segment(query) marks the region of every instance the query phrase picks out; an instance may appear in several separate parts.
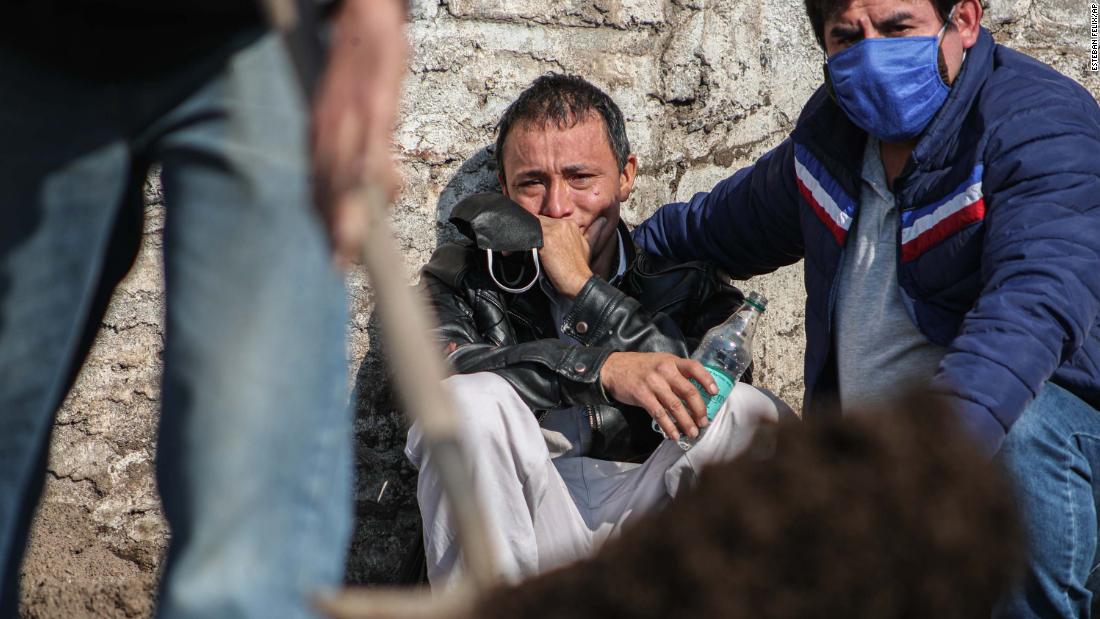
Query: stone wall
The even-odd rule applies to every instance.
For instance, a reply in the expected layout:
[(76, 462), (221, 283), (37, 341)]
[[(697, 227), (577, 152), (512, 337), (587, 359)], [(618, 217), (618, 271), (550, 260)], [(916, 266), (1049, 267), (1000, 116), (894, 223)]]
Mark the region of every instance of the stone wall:
[[(623, 211), (628, 222), (639, 222), (661, 204), (703, 190), (780, 142), (820, 80), (820, 57), (799, 0), (562, 0), (550, 3), (532, 0), (417, 0), (409, 30), (413, 51), (396, 142), (407, 184), (394, 214), (410, 280), (447, 231), (441, 222), (460, 196), (495, 187), (490, 150), (494, 123), (509, 101), (532, 79), (549, 70), (583, 74), (612, 94), (626, 114), (628, 133), (641, 166), (636, 192)], [(154, 182), (147, 192), (145, 250), (114, 300), (89, 361), (58, 418), (51, 453), (48, 482), (25, 571), (25, 616), (147, 616), (157, 568), (167, 538), (152, 477), (163, 324), (163, 297), (159, 255), (163, 206)], [(371, 308), (371, 291), (363, 273), (348, 275), (352, 306), (349, 378), (358, 387), (356, 431), (358, 442), (357, 530), (349, 563), (349, 580), (368, 583), (390, 583), (419, 533), (412, 474), (401, 453), (403, 422), (386, 381)], [(1077, 0), (999, 0), (988, 7), (986, 21), (1000, 41), (1039, 57), (1100, 95), (1100, 76), (1088, 72), (1088, 5)], [(803, 334), (802, 274), (798, 264), (746, 284), (771, 299), (757, 349), (758, 380), (796, 406), (800, 403)]]

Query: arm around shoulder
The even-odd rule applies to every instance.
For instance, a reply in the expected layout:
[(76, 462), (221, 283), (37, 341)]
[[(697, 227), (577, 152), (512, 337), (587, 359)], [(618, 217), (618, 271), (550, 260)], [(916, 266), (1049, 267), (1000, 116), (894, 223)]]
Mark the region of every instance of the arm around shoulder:
[(698, 192), (688, 201), (664, 205), (634, 231), (634, 239), (643, 249), (655, 255), (679, 261), (703, 260), (716, 263), (738, 279), (746, 279), (798, 261), (804, 254), (799, 214), (799, 196), (794, 174), (794, 142), (789, 138), (756, 162), (717, 184), (710, 192)]

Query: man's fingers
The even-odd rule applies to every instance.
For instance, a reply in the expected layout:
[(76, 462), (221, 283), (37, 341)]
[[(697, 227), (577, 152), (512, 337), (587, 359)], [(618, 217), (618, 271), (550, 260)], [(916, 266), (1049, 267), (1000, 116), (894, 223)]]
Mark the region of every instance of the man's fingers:
[(332, 230), (333, 257), (338, 267), (345, 268), (359, 261), (362, 241), (365, 235), (365, 216), (362, 205), (357, 204), (353, 197), (349, 194), (345, 194), (340, 200), (333, 217)]
[(583, 235), (590, 248), (596, 241), (602, 233), (608, 222), (606, 218), (602, 217), (597, 217), (588, 227)]
[(698, 427), (690, 412), (686, 409), (680, 399), (673, 391), (666, 381), (662, 380), (651, 387), (664, 408), (684, 433), (693, 438), (698, 437)]
[(587, 244), (587, 240), (575, 223), (568, 219), (562, 219), (539, 215), (540, 222), (545, 236), (573, 237), (574, 240)]
[(719, 391), (717, 384), (708, 370), (700, 363), (693, 359), (678, 359), (677, 364), (678, 368), (683, 375), (688, 378), (693, 379), (701, 385), (712, 396), (717, 395)]
[(678, 375), (668, 381), (673, 391), (684, 404), (699, 427), (704, 427), (710, 423), (707, 417), (706, 403), (696, 386), (683, 376)]
[(393, 157), (383, 146), (374, 145), (352, 160), (342, 161), (336, 158), (327, 159), (331, 165), (322, 172), (319, 168), (315, 176), (315, 197), (320, 213), (324, 219), (332, 250), (334, 263), (341, 268), (358, 263), (369, 224), (363, 189), (369, 188), (369, 193), (391, 203), (398, 192), (401, 182)]
[(709, 422), (707, 418), (706, 403), (696, 387), (689, 379), (694, 379), (704, 386), (709, 382), (713, 383), (713, 379), (703, 366), (696, 361), (688, 359), (677, 359), (663, 367), (663, 372), (674, 392), (685, 404), (699, 427), (705, 427)]
[(364, 164), (365, 123), (350, 107), (339, 110), (336, 114), (333, 129), (334, 133), (330, 137), (332, 141), (332, 172), (335, 183), (334, 189), (339, 192), (344, 192), (355, 186), (362, 172)]
[(674, 440), (679, 439), (680, 433), (669, 413), (657, 398), (652, 393), (646, 393), (643, 397), (639, 398), (639, 404), (647, 411), (662, 430), (667, 438)]

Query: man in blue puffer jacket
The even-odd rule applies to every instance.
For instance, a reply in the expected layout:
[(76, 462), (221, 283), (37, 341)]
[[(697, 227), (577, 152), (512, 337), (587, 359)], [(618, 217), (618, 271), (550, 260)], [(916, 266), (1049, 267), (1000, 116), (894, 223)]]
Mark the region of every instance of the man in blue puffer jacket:
[(811, 97), (790, 137), (759, 161), (685, 203), (665, 205), (634, 234), (645, 250), (677, 260), (715, 260), (737, 278), (749, 278), (804, 259), (807, 296), (805, 378), (807, 415), (839, 403), (840, 409), (886, 401), (905, 385), (923, 383), (948, 396), (980, 446), (1003, 462), (1014, 477), (1030, 531), (1032, 555), (1026, 582), (999, 603), (997, 616), (1088, 616), (1097, 586), (1088, 578), (1098, 565), (1096, 497), (1100, 496), (1100, 231), (1100, 109), (1087, 91), (1046, 65), (998, 45), (981, 25), (981, 0), (806, 0), (806, 8), (826, 54), (825, 85)]

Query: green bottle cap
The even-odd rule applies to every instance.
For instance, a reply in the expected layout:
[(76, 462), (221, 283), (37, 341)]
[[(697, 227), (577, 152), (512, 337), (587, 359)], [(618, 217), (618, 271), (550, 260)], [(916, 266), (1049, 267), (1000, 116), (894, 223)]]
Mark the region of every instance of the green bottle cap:
[(767, 304), (767, 299), (760, 293), (753, 291), (748, 294), (744, 300), (745, 304), (762, 313), (765, 312)]

